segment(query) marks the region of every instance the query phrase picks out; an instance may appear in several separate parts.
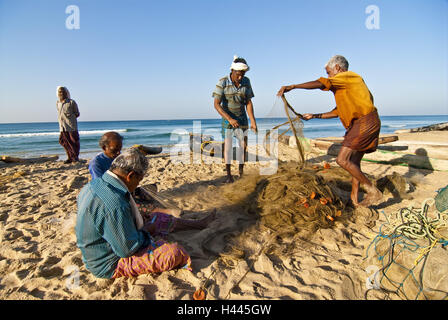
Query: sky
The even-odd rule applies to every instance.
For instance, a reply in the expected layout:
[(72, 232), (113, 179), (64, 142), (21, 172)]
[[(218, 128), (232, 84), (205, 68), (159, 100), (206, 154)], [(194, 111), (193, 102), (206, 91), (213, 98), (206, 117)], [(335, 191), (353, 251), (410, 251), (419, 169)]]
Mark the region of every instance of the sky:
[[(361, 75), (374, 96), (380, 115), (448, 115), (448, 0), (346, 0), (342, 1), (324, 0), (317, 1), (285, 0), (225, 0), (167, 0), (161, 1), (141, 0), (68, 0), (0, 0), (0, 123), (33, 122), (57, 122), (56, 99), (56, 86), (67, 86), (80, 109), (80, 121), (183, 119), (220, 118), (213, 106), (212, 93), (218, 80), (227, 75), (234, 55), (244, 57), (251, 68), (245, 75), (250, 79), (255, 95), (253, 101), (256, 118), (270, 115), (277, 101), (276, 93), (281, 86), (306, 82), (326, 76), (324, 66), (333, 55), (342, 54), (350, 63), (349, 69)], [(285, 94), (297, 112), (327, 112), (335, 106), (333, 93), (317, 90), (295, 90)], [(74, 20), (73, 11), (65, 12), (71, 4), (79, 8), (79, 20)], [(377, 6), (375, 11), (365, 11), (371, 5)], [(74, 21), (79, 21), (79, 29), (73, 29)]]

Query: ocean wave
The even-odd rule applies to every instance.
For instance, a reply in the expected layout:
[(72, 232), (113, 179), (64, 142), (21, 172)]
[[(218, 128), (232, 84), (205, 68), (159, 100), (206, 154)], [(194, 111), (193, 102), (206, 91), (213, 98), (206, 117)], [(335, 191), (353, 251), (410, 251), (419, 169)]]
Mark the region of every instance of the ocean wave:
[[(4, 134), (0, 134), (0, 138), (8, 138), (25, 137), (29, 137), (50, 136), (57, 136), (61, 133), (59, 131), (57, 132), (32, 132), (18, 133)], [(110, 131), (121, 132), (139, 131), (135, 129), (107, 129), (105, 130), (96, 130), (78, 131), (80, 136), (81, 135), (96, 135), (103, 134)]]
[(387, 128), (402, 128), (406, 127), (406, 124), (388, 124), (386, 125), (382, 125), (382, 127)]

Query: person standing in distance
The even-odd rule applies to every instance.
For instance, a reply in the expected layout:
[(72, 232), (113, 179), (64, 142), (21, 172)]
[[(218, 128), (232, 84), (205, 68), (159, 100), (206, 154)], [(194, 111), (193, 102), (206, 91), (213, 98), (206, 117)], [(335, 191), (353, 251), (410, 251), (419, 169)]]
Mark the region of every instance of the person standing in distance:
[(56, 104), (58, 115), (59, 128), (60, 130), (59, 142), (65, 150), (67, 155), (67, 160), (63, 162), (65, 163), (79, 162), (80, 140), (78, 130), (77, 119), (80, 115), (80, 113), (76, 102), (70, 98), (70, 94), (67, 88), (60, 85), (57, 89), (57, 94), (58, 100)]

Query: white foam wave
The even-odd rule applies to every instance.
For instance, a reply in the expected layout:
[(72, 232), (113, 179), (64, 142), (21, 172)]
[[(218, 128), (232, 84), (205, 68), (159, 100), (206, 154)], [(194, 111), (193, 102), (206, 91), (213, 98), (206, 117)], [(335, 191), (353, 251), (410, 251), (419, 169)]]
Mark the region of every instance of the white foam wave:
[[(4, 134), (0, 134), (0, 138), (7, 138), (24, 137), (28, 137), (49, 136), (57, 136), (61, 133), (59, 132), (41, 132), (33, 133), (27, 132), (29, 133), (22, 133)], [(109, 131), (122, 132), (126, 132), (129, 130), (125, 129), (108, 129), (104, 130), (99, 130), (79, 131), (80, 136), (81, 135), (94, 135), (103, 134)]]
[(406, 124), (387, 124), (385, 125), (384, 126), (384, 127), (395, 128), (402, 128), (406, 127)]

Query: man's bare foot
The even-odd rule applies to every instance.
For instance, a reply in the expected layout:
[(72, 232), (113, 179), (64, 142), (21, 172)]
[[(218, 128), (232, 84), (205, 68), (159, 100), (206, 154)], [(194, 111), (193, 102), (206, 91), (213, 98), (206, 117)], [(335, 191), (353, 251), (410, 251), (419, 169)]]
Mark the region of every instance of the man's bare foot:
[(166, 209), (159, 210), (159, 213), (161, 210), (161, 212), (169, 214), (175, 217), (179, 217), (183, 214), (183, 210), (179, 209), (166, 208)]
[(366, 207), (368, 207), (375, 204), (382, 199), (383, 194), (374, 186), (369, 187), (371, 188), (366, 188), (368, 193), (366, 197), (359, 205)]
[(233, 176), (227, 176), (226, 181), (225, 179), (225, 183), (233, 183), (234, 181)]
[(355, 207), (353, 208), (357, 208), (359, 205), (359, 201), (358, 203), (357, 197), (351, 196), (350, 198), (353, 206)]

